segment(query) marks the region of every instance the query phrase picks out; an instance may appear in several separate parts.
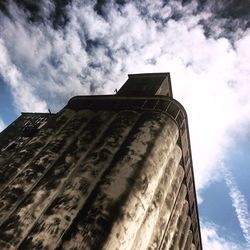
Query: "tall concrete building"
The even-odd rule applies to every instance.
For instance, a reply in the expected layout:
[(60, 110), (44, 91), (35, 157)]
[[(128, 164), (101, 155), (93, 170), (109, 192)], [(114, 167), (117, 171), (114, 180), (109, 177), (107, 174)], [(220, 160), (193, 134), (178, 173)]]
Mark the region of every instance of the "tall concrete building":
[(112, 250), (173, 249), (202, 249), (194, 182), (187, 118), (184, 108), (172, 96), (170, 77), (167, 73), (129, 75), (128, 80), (115, 95), (91, 96), (74, 96), (58, 114), (24, 113), (13, 123), (0, 134), (0, 249), (108, 249)]

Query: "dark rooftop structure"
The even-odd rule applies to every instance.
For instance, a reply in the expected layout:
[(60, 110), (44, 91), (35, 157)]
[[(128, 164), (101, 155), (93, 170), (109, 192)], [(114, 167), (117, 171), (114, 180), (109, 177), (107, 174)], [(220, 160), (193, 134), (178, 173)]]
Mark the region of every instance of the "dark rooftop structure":
[(117, 94), (117, 95), (122, 96), (150, 96), (159, 95), (163, 96), (172, 97), (172, 93), (170, 75), (169, 73), (155, 73), (150, 74), (129, 74), (128, 76), (129, 78), (125, 83), (120, 89)]

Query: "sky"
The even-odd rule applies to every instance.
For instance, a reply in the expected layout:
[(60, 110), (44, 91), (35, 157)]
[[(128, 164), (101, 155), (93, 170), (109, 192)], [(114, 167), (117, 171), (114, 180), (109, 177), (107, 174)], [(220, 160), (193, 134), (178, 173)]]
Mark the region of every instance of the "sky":
[(150, 72), (170, 72), (174, 97), (183, 104), (188, 114), (195, 177), (199, 206), (202, 239), (204, 250), (250, 249), (250, 195), (249, 191), (250, 167), (250, 82), (250, 21), (250, 0), (198, 0), (132, 1), (120, 0), (112, 1), (44, 0), (38, 1), (20, 0), (0, 1), (0, 131), (17, 118), (21, 112), (49, 112), (57, 112), (66, 104), (70, 97), (77, 95), (112, 94), (127, 80), (127, 74)]

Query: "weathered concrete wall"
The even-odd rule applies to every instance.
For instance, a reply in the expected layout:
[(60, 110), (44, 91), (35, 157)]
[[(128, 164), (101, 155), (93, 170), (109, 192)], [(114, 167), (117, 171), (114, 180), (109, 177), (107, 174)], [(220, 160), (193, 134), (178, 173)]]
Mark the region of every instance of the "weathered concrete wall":
[(63, 245), (67, 250), (71, 245), (78, 244), (84, 249), (94, 249), (103, 244), (103, 249), (131, 249), (134, 240), (149, 206), (154, 196), (157, 187), (161, 178), (165, 171), (166, 165), (168, 158), (176, 144), (178, 136), (178, 130), (174, 122), (165, 116), (159, 113), (143, 113), (127, 139), (108, 174), (103, 178), (102, 183), (98, 189), (93, 204), (82, 220), (79, 220), (78, 230), (72, 234), (71, 240)]
[(184, 170), (180, 163), (182, 156), (182, 151), (177, 143), (179, 136), (179, 130), (175, 122), (164, 113), (151, 111), (140, 111), (124, 110), (120, 111), (96, 110), (85, 109), (77, 111), (70, 109), (66, 110), (47, 121), (38, 130), (36, 135), (17, 145), (18, 151), (13, 150), (6, 145), (0, 152), (1, 172), (3, 176), (0, 180), (0, 249), (123, 249), (190, 249), (193, 238), (190, 218), (188, 214), (188, 203), (186, 199), (187, 189), (183, 182)]

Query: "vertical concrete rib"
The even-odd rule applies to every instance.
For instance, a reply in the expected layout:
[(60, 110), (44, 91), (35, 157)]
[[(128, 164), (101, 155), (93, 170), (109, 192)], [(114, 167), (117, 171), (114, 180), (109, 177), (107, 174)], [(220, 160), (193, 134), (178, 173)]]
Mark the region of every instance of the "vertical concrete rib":
[[(99, 248), (108, 249), (131, 249), (127, 244), (132, 244), (137, 231), (140, 226), (142, 220), (154, 192), (153, 186), (159, 182), (159, 176), (162, 174), (159, 168), (166, 164), (165, 154), (167, 154), (175, 144), (178, 136), (176, 127), (172, 127), (173, 122), (165, 124), (169, 118), (162, 114), (149, 112), (150, 113), (143, 113), (136, 125), (121, 148), (117, 153), (112, 165), (107, 173), (104, 177), (88, 210), (82, 212), (85, 216), (78, 219), (70, 236), (66, 241), (62, 243), (61, 248), (66, 249), (74, 248), (83, 249), (95, 249)], [(166, 140), (159, 148), (154, 148), (157, 138), (160, 140)], [(163, 137), (165, 133), (168, 135)], [(106, 236), (108, 238), (105, 242)]]
[(181, 158), (182, 153), (180, 148), (176, 145), (173, 150), (169, 156), (169, 159), (164, 172), (157, 188), (150, 206), (148, 209), (143, 222), (141, 226), (136, 235), (136, 238), (132, 247), (132, 249), (141, 249), (139, 250), (147, 249), (150, 240), (154, 231), (159, 229), (158, 219), (161, 219), (159, 215), (165, 201), (167, 195), (170, 191), (171, 183), (173, 179)]
[[(103, 248), (104, 249), (109, 249), (114, 248), (122, 250), (122, 249), (127, 250), (131, 248), (137, 232), (142, 222), (150, 203), (153, 199), (154, 191), (158, 185), (160, 179), (164, 172), (168, 158), (177, 141), (178, 135), (178, 129), (173, 120), (167, 119), (166, 123), (162, 126), (160, 134), (155, 139), (154, 145), (155, 145), (154, 149), (148, 154), (146, 159), (142, 166), (143, 171), (139, 177), (135, 180), (135, 184), (130, 193), (127, 200), (121, 208), (122, 212), (125, 216), (118, 219), (114, 223)], [(143, 183), (146, 179), (146, 185)], [(122, 175), (117, 178), (121, 179)], [(133, 164), (133, 160), (129, 162)], [(130, 165), (128, 161), (127, 165)]]
[(181, 236), (179, 243), (179, 249), (183, 250), (185, 247), (189, 233), (191, 224), (191, 220), (189, 216), (188, 216), (187, 220), (186, 220), (184, 228), (182, 233)]
[(179, 231), (180, 226), (182, 223), (183, 216), (184, 218), (187, 216), (188, 208), (188, 204), (186, 200), (183, 200), (182, 203), (182, 208), (179, 210), (177, 211), (176, 209), (176, 214), (170, 220), (170, 227), (168, 233), (168, 238), (166, 246), (166, 249), (176, 249), (174, 248), (175, 240), (175, 235), (177, 238)]
[(170, 219), (167, 220), (167, 225), (164, 231), (164, 234), (161, 240), (161, 244), (159, 248), (159, 249), (163, 250), (164, 249), (169, 249), (174, 231), (175, 225), (179, 214), (183, 207), (183, 202), (186, 196), (187, 192), (186, 186), (183, 184), (182, 183), (180, 191), (177, 198), (175, 205), (174, 203), (174, 208), (170, 211), (172, 211)]
[(181, 236), (183, 235), (183, 232), (185, 232), (186, 221), (190, 221), (190, 217), (188, 217), (188, 202), (186, 201), (184, 201), (184, 207), (186, 202), (187, 209), (185, 210), (183, 209), (182, 213), (178, 219), (177, 225), (175, 231), (174, 238), (173, 236), (172, 243), (170, 249), (173, 250), (178, 250), (179, 248), (179, 244), (181, 237), (182, 237), (182, 242), (185, 239)]
[(185, 245), (184, 250), (190, 250), (191, 248), (193, 238), (193, 234), (191, 230), (189, 230), (188, 235), (188, 237)]
[(98, 135), (89, 148), (86, 155), (79, 160), (73, 173), (68, 177), (62, 191), (48, 208), (36, 224), (36, 225), (27, 238), (19, 247), (38, 248), (41, 244), (44, 248), (48, 247), (55, 248), (57, 245), (61, 237), (70, 225), (77, 214), (82, 207), (100, 179), (103, 173), (112, 159), (113, 155), (124, 139), (137, 118), (138, 114), (132, 111), (125, 111), (114, 115), (114, 116), (103, 124), (99, 122), (102, 127), (102, 132), (99, 131)]
[(165, 200), (162, 207), (160, 211), (159, 218), (157, 222), (157, 225), (151, 237), (148, 249), (153, 250), (159, 249), (161, 248), (161, 244), (163, 240), (165, 231), (167, 234), (166, 229), (171, 215), (171, 211), (173, 211), (175, 205), (174, 201), (176, 201), (180, 190), (181, 194), (181, 198), (186, 192), (186, 190), (180, 188), (184, 176), (184, 172), (183, 168), (179, 165), (174, 173), (169, 190), (166, 195)]

